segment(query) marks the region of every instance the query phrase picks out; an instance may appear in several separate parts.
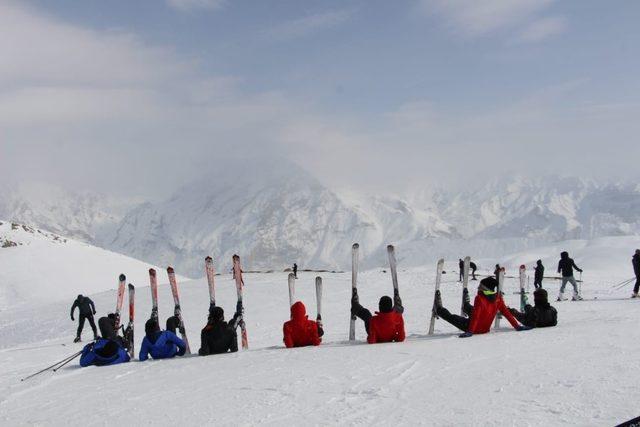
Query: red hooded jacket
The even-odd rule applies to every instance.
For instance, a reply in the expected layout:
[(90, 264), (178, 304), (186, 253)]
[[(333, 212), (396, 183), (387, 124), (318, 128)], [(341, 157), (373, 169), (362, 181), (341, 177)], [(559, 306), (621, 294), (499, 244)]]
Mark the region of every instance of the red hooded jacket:
[(306, 314), (306, 309), (303, 303), (299, 301), (291, 305), (291, 320), (285, 322), (283, 326), (284, 342), (287, 348), (309, 346), (311, 345), (316, 346), (322, 342), (319, 336), (317, 322), (309, 320)]
[(483, 296), (479, 294), (475, 297), (472, 316), (470, 320), (468, 333), (479, 334), (488, 333), (490, 329), (498, 310), (505, 316), (511, 325), (515, 328), (519, 327), (519, 323), (509, 310), (500, 295), (496, 295), (495, 301)]
[(405, 337), (404, 323), (402, 314), (399, 313), (394, 310), (393, 311), (383, 313), (377, 312), (370, 320), (367, 340), (369, 344), (391, 342), (400, 342), (404, 341)]

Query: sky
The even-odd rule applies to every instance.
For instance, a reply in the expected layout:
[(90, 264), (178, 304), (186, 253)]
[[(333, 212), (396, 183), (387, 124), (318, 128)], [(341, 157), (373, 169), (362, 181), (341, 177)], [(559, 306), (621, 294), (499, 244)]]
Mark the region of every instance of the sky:
[(81, 190), (159, 198), (222, 163), (237, 162), (240, 175), (243, 157), (271, 158), (294, 161), (328, 185), (387, 192), (433, 185), (460, 185), (485, 180), (499, 172), (535, 175), (555, 173), (610, 179), (638, 179), (640, 115), (640, 43), (640, 2), (629, 0), (497, 0), (299, 1), (167, 0), (83, 0), (1, 0), (0, 11), (0, 181), (9, 182), (38, 179)]

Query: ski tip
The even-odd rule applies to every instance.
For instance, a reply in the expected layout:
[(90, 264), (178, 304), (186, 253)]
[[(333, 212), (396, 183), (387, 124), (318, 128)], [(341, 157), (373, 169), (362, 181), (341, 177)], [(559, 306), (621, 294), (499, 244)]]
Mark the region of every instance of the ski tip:
[(235, 253), (232, 257), (233, 260), (235, 261), (240, 259), (240, 257), (236, 254)]
[(523, 263), (521, 266), (520, 264), (520, 269), (526, 269), (526, 267)]
[(149, 271), (149, 275), (152, 276), (156, 276), (156, 270), (152, 268), (150, 268)]
[(321, 283), (322, 281), (322, 277), (320, 276), (316, 276), (315, 280), (317, 284), (318, 283)]
[(388, 245), (387, 246), (387, 251), (390, 252), (394, 251), (394, 246), (390, 244)]
[(211, 256), (207, 256), (205, 259), (205, 263), (206, 262), (208, 263), (213, 261), (212, 257)]
[(119, 281), (123, 282), (126, 281), (126, 276), (124, 274), (120, 274), (119, 277)]
[(359, 244), (358, 243), (354, 243), (352, 246), (353, 249), (357, 249), (359, 248)]
[(444, 260), (445, 262), (444, 258), (440, 258), (438, 261), (438, 264), (444, 264)]
[(294, 280), (295, 278), (295, 277), (294, 273), (289, 273), (288, 275), (288, 279), (290, 280)]
[(167, 266), (167, 273), (169, 274), (173, 274), (174, 272), (174, 271), (173, 267), (169, 266), (168, 268)]
[(131, 290), (135, 289), (134, 285), (130, 283), (128, 285), (128, 289)]

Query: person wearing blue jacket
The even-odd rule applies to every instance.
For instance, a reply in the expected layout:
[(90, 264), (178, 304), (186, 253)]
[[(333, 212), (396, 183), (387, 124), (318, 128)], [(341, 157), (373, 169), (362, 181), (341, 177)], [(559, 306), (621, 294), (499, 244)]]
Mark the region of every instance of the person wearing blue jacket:
[(93, 365), (100, 366), (113, 365), (130, 361), (129, 355), (126, 349), (117, 341), (109, 339), (100, 338), (93, 343), (86, 345), (83, 349), (80, 359), (80, 366), (85, 367)]
[(145, 334), (140, 351), (139, 356), (139, 361), (146, 361), (150, 354), (153, 359), (162, 359), (175, 357), (176, 355), (183, 356), (186, 350), (186, 345), (183, 340), (176, 336), (175, 332), (169, 330), (161, 331), (157, 321), (153, 319), (149, 319), (145, 325)]

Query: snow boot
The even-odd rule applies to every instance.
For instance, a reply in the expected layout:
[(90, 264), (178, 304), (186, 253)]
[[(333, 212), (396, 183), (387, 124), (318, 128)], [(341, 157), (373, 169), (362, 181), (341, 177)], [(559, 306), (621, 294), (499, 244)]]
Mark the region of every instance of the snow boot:
[(634, 294), (633, 292), (631, 298), (637, 298), (639, 297), (638, 293), (634, 292)]
[(583, 300), (582, 296), (578, 295), (574, 295), (572, 298), (572, 301), (579, 301)]
[(359, 300), (356, 288), (352, 288), (351, 309), (351, 314), (355, 316), (363, 307), (359, 304)]
[(402, 302), (401, 298), (397, 289), (394, 289), (394, 306), (398, 307), (402, 307)]
[(434, 307), (433, 305), (432, 313), (436, 316), (438, 315), (437, 312), (438, 309), (442, 308), (442, 303), (441, 294), (440, 290), (436, 290), (434, 300)]
[(561, 292), (558, 296), (557, 300), (558, 302), (565, 301), (566, 301), (566, 297), (565, 299), (563, 295)]
[(77, 343), (81, 341), (81, 339), (79, 336), (74, 339), (74, 343)]

